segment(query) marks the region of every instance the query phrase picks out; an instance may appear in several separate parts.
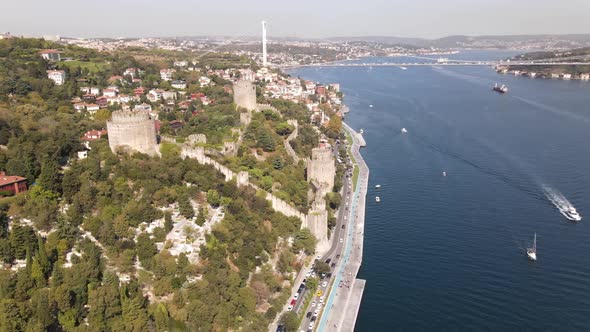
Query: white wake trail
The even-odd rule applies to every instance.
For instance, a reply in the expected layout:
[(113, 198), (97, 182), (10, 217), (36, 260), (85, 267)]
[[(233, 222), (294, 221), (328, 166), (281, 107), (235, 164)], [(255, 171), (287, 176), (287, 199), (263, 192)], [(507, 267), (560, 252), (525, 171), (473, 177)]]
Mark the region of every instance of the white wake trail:
[(556, 189), (550, 187), (546, 185), (543, 185), (543, 190), (547, 198), (559, 211), (563, 216), (570, 220), (575, 221), (580, 221), (582, 218), (577, 211), (571, 202), (560, 192)]

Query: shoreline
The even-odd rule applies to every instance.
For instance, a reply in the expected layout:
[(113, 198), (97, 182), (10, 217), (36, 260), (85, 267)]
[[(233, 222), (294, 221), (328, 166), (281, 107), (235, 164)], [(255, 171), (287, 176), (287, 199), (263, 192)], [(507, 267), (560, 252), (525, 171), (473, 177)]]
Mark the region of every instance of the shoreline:
[[(356, 278), (362, 263), (364, 234), (365, 212), (366, 197), (368, 188), (369, 169), (360, 152), (360, 148), (366, 145), (364, 138), (347, 124), (343, 121), (343, 128), (352, 139), (351, 152), (355, 167), (359, 167), (359, 176), (355, 185), (355, 190), (348, 220), (348, 231), (346, 237), (346, 245), (342, 259), (343, 263), (339, 264), (336, 278), (331, 286), (325, 309), (320, 319), (317, 331), (353, 331), (359, 310), (366, 281)], [(349, 286), (342, 286), (347, 282)]]

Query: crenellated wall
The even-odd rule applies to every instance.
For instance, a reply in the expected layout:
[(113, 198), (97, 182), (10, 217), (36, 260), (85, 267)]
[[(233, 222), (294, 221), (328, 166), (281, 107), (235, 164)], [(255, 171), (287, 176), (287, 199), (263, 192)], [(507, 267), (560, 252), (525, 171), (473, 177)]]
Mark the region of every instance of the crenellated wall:
[(295, 152), (290, 144), (290, 142), (296, 138), (297, 138), (298, 134), (298, 121), (294, 119), (291, 119), (287, 121), (290, 125), (294, 126), (294, 130), (287, 138), (284, 142), (284, 145), (287, 153), (293, 158), (295, 163), (299, 163), (300, 159)]
[(266, 200), (270, 202), (273, 209), (278, 212), (290, 217), (296, 217), (302, 221), (301, 228), (308, 228), (318, 241), (317, 248), (317, 253), (323, 253), (330, 248), (327, 236), (328, 226), (328, 213), (326, 209), (326, 201), (318, 195), (307, 215), (301, 212), (287, 202), (272, 194), (263, 190), (249, 181), (249, 173), (242, 171), (236, 173), (225, 166), (207, 156), (203, 147), (194, 147), (183, 145), (181, 152), (181, 157), (196, 159), (199, 163), (204, 164), (211, 165), (225, 176), (225, 180), (228, 181), (235, 178), (238, 187), (250, 186), (256, 190), (264, 192)]

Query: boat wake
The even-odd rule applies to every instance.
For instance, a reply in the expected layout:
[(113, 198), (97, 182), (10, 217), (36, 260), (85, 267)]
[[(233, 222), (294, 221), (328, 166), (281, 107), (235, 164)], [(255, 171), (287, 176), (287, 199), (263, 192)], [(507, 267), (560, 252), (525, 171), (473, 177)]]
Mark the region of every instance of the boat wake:
[(543, 190), (547, 198), (559, 211), (563, 216), (572, 221), (580, 221), (582, 218), (575, 208), (567, 199), (562, 193), (555, 189), (545, 185), (543, 185)]

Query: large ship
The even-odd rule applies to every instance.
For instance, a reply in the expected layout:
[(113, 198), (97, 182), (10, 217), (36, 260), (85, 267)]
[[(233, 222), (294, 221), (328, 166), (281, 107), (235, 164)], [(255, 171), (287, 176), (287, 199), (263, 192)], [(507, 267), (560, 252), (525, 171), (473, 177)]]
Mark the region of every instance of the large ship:
[(501, 93), (505, 93), (508, 92), (508, 89), (506, 85), (502, 84), (503, 85), (498, 85), (498, 83), (496, 83), (493, 88), (493, 92), (494, 91)]

